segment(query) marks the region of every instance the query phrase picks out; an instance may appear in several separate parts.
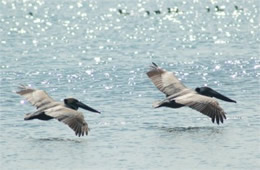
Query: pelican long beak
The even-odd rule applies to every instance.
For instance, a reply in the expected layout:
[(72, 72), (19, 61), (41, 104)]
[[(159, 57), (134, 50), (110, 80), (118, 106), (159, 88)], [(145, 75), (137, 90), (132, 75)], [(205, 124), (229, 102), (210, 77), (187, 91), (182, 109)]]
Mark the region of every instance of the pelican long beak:
[(231, 102), (232, 102), (236, 103), (237, 102), (233, 100), (217, 92), (210, 88), (209, 87), (209, 91), (208, 92), (210, 96), (215, 97), (224, 101)]
[(77, 102), (77, 106), (82, 108), (83, 109), (93, 112), (100, 113), (98, 114), (102, 113), (88, 106), (81, 102)]

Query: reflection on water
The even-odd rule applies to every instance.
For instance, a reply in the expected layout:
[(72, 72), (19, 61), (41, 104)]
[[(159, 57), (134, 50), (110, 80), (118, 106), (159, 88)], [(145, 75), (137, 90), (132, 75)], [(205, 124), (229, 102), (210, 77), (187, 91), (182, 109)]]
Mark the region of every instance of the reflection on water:
[(161, 127), (159, 128), (168, 132), (175, 133), (194, 133), (205, 132), (216, 133), (220, 133), (223, 129), (224, 128), (216, 127), (175, 127), (171, 128), (167, 127)]
[(39, 139), (34, 138), (35, 141), (38, 142), (36, 141), (42, 142), (40, 141), (49, 142), (70, 142), (81, 143), (87, 140), (87, 138), (83, 139), (79, 139), (75, 138), (77, 139), (71, 138), (62, 138), (55, 137), (51, 138), (37, 138)]

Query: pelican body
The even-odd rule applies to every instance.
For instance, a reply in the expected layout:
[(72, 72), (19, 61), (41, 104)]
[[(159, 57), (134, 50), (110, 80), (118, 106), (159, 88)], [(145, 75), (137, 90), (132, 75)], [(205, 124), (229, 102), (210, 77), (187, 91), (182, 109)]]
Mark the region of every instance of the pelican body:
[(169, 72), (160, 68), (154, 63), (152, 64), (151, 70), (146, 73), (156, 87), (162, 92), (166, 94), (166, 99), (154, 103), (153, 106), (155, 108), (163, 107), (178, 108), (182, 107), (187, 106), (200, 112), (210, 117), (213, 123), (216, 121), (217, 125), (219, 122), (223, 123), (226, 118), (224, 110), (220, 107), (218, 101), (212, 97), (214, 97), (228, 102), (232, 102), (236, 103), (237, 102), (223, 95), (208, 87), (198, 87), (194, 90), (188, 88), (171, 72)]
[(74, 130), (76, 135), (80, 137), (81, 135), (84, 136), (84, 134), (88, 135), (88, 125), (84, 119), (84, 117), (82, 113), (77, 111), (79, 107), (92, 112), (100, 113), (100, 112), (96, 110), (73, 98), (67, 98), (62, 102), (58, 102), (53, 99), (44, 91), (35, 89), (21, 85), (20, 90), (16, 92), (16, 93), (21, 95), (34, 106), (36, 106), (37, 110), (35, 112), (26, 114), (24, 120), (28, 120), (37, 119), (45, 121), (52, 119), (56, 119), (66, 124), (72, 129)]

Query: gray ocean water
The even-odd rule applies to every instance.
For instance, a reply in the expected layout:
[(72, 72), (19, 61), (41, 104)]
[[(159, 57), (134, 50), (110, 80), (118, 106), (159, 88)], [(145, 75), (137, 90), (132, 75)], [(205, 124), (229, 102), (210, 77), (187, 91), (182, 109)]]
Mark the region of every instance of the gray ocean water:
[[(224, 0), (205, 1), (199, 0), (188, 1), (144, 0), (113, 1), (107, 0), (58, 0), (54, 1), (34, 0), (0, 0), (0, 94), (1, 98), (0, 135), (1, 169), (132, 169), (177, 169), (181, 170), (194, 169), (204, 170), (215, 169), (260, 169), (260, 163), (260, 62), (260, 4), (258, 0), (240, 0), (236, 1)], [(237, 101), (237, 104), (218, 101), (227, 113), (227, 120), (222, 125), (212, 124), (209, 118), (189, 108), (171, 109), (166, 108), (152, 109), (152, 103), (165, 97), (151, 82), (145, 74), (149, 69), (151, 62), (155, 62), (161, 67), (174, 72), (185, 85), (191, 88), (206, 85)], [(59, 101), (67, 97), (74, 97), (103, 113), (100, 115), (82, 110), (91, 130), (86, 137), (76, 137), (70, 128), (55, 120), (47, 121), (23, 121), (24, 114), (36, 109), (15, 93), (19, 84), (31, 85), (32, 87), (45, 90), (50, 96)], [(217, 12), (213, 9), (217, 4), (225, 11)], [(174, 8), (177, 12), (167, 13), (167, 7)], [(160, 10), (161, 14), (155, 15), (154, 10)], [(122, 9), (125, 14), (119, 14), (118, 9)], [(240, 9), (235, 9), (236, 4)], [(151, 11), (149, 16), (146, 11)], [(205, 10), (209, 7), (210, 11)]]

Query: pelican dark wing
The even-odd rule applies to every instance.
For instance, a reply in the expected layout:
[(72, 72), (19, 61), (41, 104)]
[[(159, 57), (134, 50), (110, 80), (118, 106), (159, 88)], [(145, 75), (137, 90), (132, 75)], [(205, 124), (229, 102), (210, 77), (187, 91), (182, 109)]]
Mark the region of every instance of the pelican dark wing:
[(40, 108), (49, 104), (53, 102), (55, 102), (46, 92), (42, 90), (34, 89), (33, 88), (22, 85), (20, 85), (19, 88), (20, 90), (16, 92), (16, 93), (21, 95), (25, 97), (26, 100), (30, 102), (34, 107), (35, 105), (37, 109), (41, 109)]
[(176, 103), (184, 105), (196, 110), (210, 117), (213, 123), (215, 122), (215, 119), (218, 125), (220, 121), (222, 124), (225, 118), (226, 119), (225, 113), (223, 109), (221, 108), (216, 100), (212, 98), (195, 93), (191, 93), (175, 98), (174, 99), (174, 100)]
[(88, 135), (88, 125), (84, 119), (84, 117), (82, 113), (72, 109), (60, 105), (60, 106), (55, 107), (45, 110), (45, 114), (54, 118), (66, 124), (72, 129), (73, 129), (76, 135), (80, 137), (80, 136), (84, 136), (84, 134)]
[(154, 63), (153, 64), (151, 67), (151, 70), (147, 72), (148, 77), (149, 77), (155, 86), (162, 92), (166, 94), (166, 96), (169, 96), (179, 92), (186, 88), (184, 84), (183, 85), (179, 79), (171, 72), (169, 72), (160, 68)]

